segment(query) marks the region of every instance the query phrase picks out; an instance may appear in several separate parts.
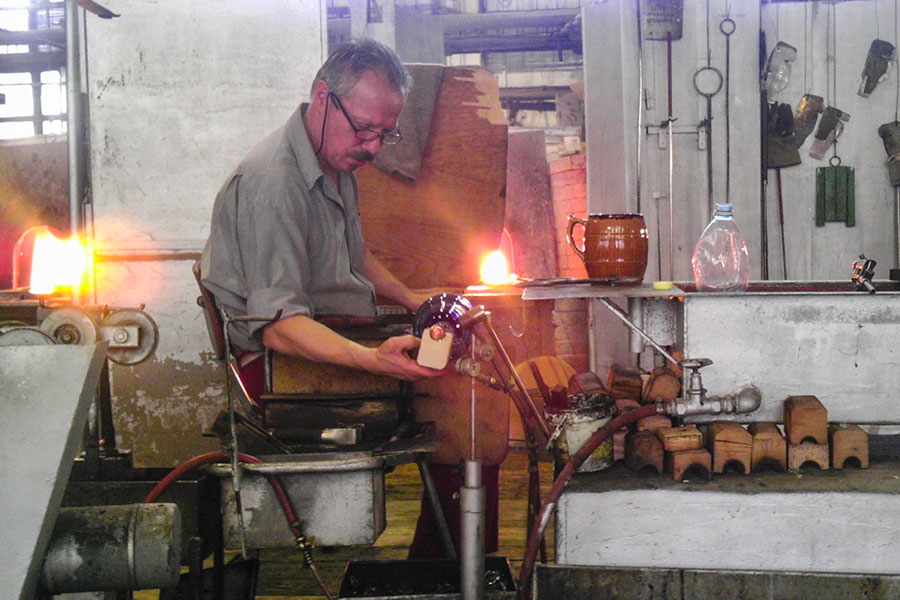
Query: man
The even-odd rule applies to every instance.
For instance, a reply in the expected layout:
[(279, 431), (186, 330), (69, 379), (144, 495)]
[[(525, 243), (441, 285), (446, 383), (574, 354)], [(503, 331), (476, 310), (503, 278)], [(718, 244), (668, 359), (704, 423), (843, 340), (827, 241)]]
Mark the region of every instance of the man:
[[(446, 371), (423, 368), (407, 354), (419, 346), (419, 339), (409, 335), (390, 338), (374, 349), (350, 341), (313, 319), (317, 315), (375, 315), (375, 291), (414, 311), (428, 298), (411, 291), (389, 272), (363, 245), (355, 180), (352, 171), (372, 160), (384, 144), (396, 143), (401, 138), (397, 125), (409, 84), (407, 71), (392, 50), (372, 40), (357, 40), (340, 46), (320, 69), (312, 84), (310, 103), (301, 105), (286, 124), (257, 145), (244, 159), (216, 196), (210, 234), (201, 263), (202, 281), (230, 316), (273, 316), (280, 310), (280, 319), (273, 322), (235, 322), (230, 330), (233, 345), (238, 352), (243, 384), (254, 398), (263, 391), (262, 349), (412, 381), (444, 375)], [(434, 476), (458, 549), (459, 527), (459, 500), (452, 497), (461, 485), (452, 465), (435, 465)], [(411, 557), (442, 552), (426, 501), (411, 551)], [(497, 548), (497, 468), (486, 478), (494, 483), (488, 502), (490, 514), (486, 547), (489, 552)]]
[(384, 144), (396, 143), (401, 138), (397, 123), (409, 85), (408, 73), (393, 51), (370, 39), (342, 44), (321, 67), (312, 85), (310, 103), (301, 105), (284, 126), (267, 137), (247, 155), (217, 195), (208, 242), (204, 250), (201, 268), (203, 281), (230, 316), (270, 316), (282, 311), (277, 322), (235, 322), (231, 328), (232, 342), (250, 379), (261, 378), (258, 358), (264, 347), (285, 354), (409, 380), (440, 376), (443, 372), (420, 366), (408, 355), (420, 342), (411, 335), (390, 338), (376, 348), (365, 347), (347, 339), (313, 319), (317, 314), (374, 315), (376, 292), (414, 311), (428, 296), (414, 293), (393, 276), (364, 246), (361, 230), (354, 170), (372, 160)]

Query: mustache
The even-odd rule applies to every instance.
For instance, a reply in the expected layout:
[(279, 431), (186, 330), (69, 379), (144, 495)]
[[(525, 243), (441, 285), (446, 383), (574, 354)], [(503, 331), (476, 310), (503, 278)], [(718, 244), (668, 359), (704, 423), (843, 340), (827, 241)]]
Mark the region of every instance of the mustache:
[(358, 161), (365, 162), (370, 162), (374, 160), (375, 156), (376, 155), (364, 149), (361, 149), (356, 151), (351, 152), (350, 154), (352, 158)]

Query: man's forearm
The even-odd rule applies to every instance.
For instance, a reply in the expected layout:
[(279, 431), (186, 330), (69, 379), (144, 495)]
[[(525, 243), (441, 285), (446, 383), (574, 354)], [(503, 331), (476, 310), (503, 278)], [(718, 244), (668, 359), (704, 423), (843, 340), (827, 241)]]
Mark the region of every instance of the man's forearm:
[(267, 326), (264, 331), (263, 340), (266, 347), (278, 353), (305, 358), (310, 360), (356, 368), (364, 368), (366, 348), (338, 334), (326, 326), (306, 316), (296, 315), (278, 321)]

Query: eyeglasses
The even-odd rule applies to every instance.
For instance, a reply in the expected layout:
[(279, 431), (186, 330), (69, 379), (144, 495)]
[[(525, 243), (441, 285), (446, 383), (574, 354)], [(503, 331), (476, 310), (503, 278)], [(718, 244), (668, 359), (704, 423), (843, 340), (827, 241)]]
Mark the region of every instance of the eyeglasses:
[(381, 132), (366, 128), (357, 128), (354, 124), (352, 119), (344, 107), (338, 96), (332, 92), (328, 92), (329, 97), (333, 99), (335, 104), (343, 114), (351, 128), (353, 129), (357, 138), (363, 141), (372, 141), (376, 139), (380, 139), (382, 144), (387, 145), (395, 145), (402, 140), (402, 136), (399, 127), (393, 130)]

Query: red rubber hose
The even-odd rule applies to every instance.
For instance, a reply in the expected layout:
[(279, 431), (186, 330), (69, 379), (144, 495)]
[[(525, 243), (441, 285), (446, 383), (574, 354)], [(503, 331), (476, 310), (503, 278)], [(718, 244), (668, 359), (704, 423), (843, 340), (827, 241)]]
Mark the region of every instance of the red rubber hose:
[[(220, 451), (216, 451), (194, 457), (174, 469), (155, 486), (144, 499), (142, 503), (152, 503), (176, 481), (189, 472), (203, 465), (230, 461), (232, 456)], [(297, 538), (303, 538), (303, 533), (300, 527), (300, 523), (291, 501), (277, 477), (273, 475), (265, 475), (283, 511), (293, 535)], [(319, 573), (306, 546), (304, 546), (304, 561), (313, 572), (314, 577), (328, 599), (334, 598)], [(244, 463), (259, 464), (261, 460), (248, 454), (238, 453), (239, 460)]]
[(616, 431), (642, 418), (664, 412), (664, 405), (654, 404), (625, 412), (614, 418), (594, 433), (569, 460), (555, 480), (542, 506), (530, 535), (519, 574), (519, 588), (517, 596), (518, 600), (526, 600), (530, 597), (531, 579), (536, 559), (550, 515), (570, 478), (601, 443), (607, 439)]

